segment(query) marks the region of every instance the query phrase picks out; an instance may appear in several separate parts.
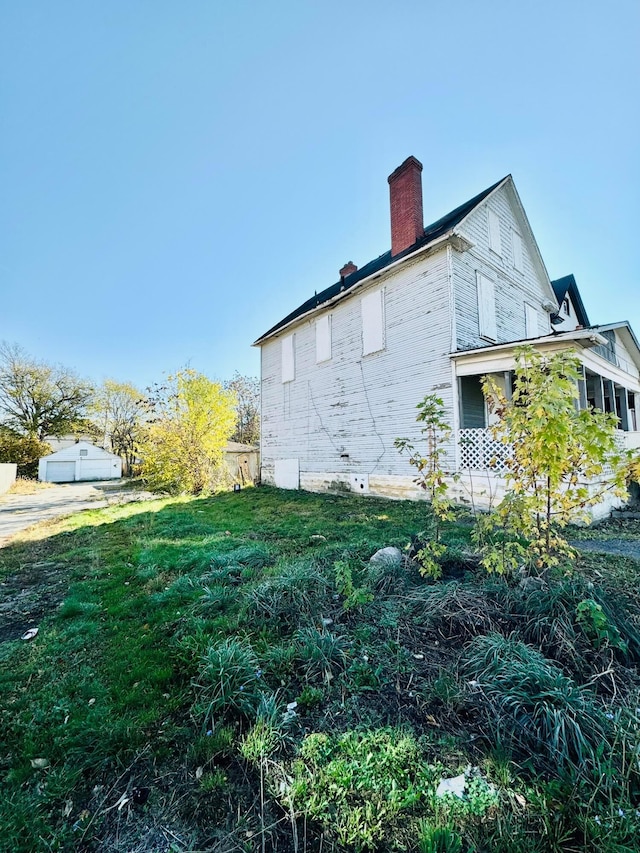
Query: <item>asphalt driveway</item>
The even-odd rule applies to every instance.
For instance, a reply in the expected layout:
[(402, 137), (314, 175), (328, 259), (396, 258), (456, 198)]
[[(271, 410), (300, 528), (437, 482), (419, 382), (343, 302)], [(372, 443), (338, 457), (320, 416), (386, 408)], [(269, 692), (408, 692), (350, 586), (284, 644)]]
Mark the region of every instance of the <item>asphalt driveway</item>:
[(53, 485), (28, 495), (5, 495), (0, 498), (0, 547), (6, 545), (13, 536), (37, 523), (72, 514), (87, 509), (96, 509), (114, 504), (148, 499), (154, 497), (149, 493), (133, 489), (124, 481), (102, 481), (91, 483), (80, 483)]

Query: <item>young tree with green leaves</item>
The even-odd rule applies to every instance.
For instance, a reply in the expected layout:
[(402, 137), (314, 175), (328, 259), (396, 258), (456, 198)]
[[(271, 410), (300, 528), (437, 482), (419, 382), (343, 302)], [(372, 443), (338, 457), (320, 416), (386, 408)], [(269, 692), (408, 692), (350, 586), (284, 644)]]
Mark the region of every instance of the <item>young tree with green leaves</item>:
[[(408, 438), (396, 438), (394, 444), (398, 450), (409, 455), (409, 463), (417, 469), (418, 474), (414, 482), (428, 494), (434, 520), (433, 530), (429, 531), (430, 538), (426, 541), (416, 555), (421, 565), (423, 574), (436, 578), (441, 575), (440, 561), (446, 551), (446, 547), (440, 540), (442, 522), (452, 518), (452, 503), (447, 497), (448, 486), (446, 481), (447, 473), (444, 469), (446, 458), (446, 445), (451, 440), (452, 429), (446, 419), (446, 413), (443, 400), (436, 395), (430, 393), (416, 407), (419, 411), (415, 421), (423, 425), (420, 430), (426, 444), (425, 455)], [(456, 479), (456, 475), (448, 474), (452, 479)]]
[(505, 446), (507, 493), (494, 513), (479, 522), (478, 537), (482, 546), (484, 567), (491, 572), (509, 573), (520, 567), (542, 569), (557, 564), (560, 558), (572, 556), (572, 551), (560, 531), (571, 521), (589, 520), (589, 510), (607, 495), (625, 497), (627, 480), (634, 464), (633, 454), (619, 448), (616, 438), (617, 419), (615, 415), (578, 407), (579, 394), (580, 362), (576, 355), (565, 351), (547, 356), (527, 346), (517, 348), (514, 389), (510, 400), (491, 376), (484, 377), (483, 390), (490, 408), (499, 418), (491, 427), (494, 437)]
[(222, 385), (191, 369), (184, 369), (169, 377), (165, 385), (155, 387), (147, 400), (148, 420), (141, 433), (140, 448), (143, 475), (152, 488), (174, 493), (185, 492), (195, 494), (211, 491), (224, 477), (223, 449), (234, 429), (236, 400), (234, 392), (224, 389)]

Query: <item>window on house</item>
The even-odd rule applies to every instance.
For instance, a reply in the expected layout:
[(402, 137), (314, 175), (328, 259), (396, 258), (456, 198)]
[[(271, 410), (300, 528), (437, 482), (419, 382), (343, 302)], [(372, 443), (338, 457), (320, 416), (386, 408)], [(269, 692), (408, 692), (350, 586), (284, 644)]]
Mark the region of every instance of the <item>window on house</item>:
[(494, 211), (490, 210), (488, 212), (489, 238), (489, 245), (491, 250), (497, 255), (502, 256), (501, 238), (500, 229), (500, 221), (498, 216)]
[(79, 454), (79, 456), (88, 456), (88, 450), (86, 449), (80, 449)]
[(361, 299), (363, 355), (381, 351), (385, 346), (384, 309), (384, 290), (380, 290), (366, 295)]
[(562, 303), (562, 312), (564, 316), (569, 317), (570, 315), (570, 305), (569, 298), (565, 297)]
[(281, 339), (281, 357), (282, 379), (282, 383), (293, 381), (295, 377), (294, 344), (294, 335), (290, 335)]
[(497, 333), (494, 282), (477, 272), (477, 292), (479, 324), (479, 336), (494, 343), (497, 339)]
[(529, 304), (525, 303), (525, 338), (534, 338), (539, 336), (539, 331), (538, 312), (535, 307)]
[(486, 427), (486, 411), (485, 400), (481, 384), (481, 378), (478, 376), (465, 376), (460, 378), (459, 382), (460, 400), (460, 420), (462, 429), (474, 429)]
[(320, 363), (331, 359), (332, 355), (332, 335), (331, 314), (317, 318), (315, 323), (316, 339), (316, 363)]
[(513, 265), (516, 270), (520, 272), (524, 272), (523, 253), (523, 246), (522, 239), (519, 233), (514, 230), (512, 232), (513, 262)]

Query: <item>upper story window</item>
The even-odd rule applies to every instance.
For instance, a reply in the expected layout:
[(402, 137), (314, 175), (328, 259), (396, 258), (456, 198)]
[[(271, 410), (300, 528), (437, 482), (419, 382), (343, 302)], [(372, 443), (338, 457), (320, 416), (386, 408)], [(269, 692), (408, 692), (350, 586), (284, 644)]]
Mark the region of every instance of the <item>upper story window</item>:
[(294, 341), (295, 336), (294, 334), (281, 338), (281, 370), (283, 383), (293, 381), (295, 377)]
[(495, 303), (495, 291), (494, 282), (478, 272), (476, 273), (477, 281), (477, 291), (479, 326), (479, 336), (493, 343), (497, 340), (496, 308)]
[(562, 303), (561, 309), (563, 316), (569, 317), (571, 312), (570, 309), (570, 302), (568, 297), (565, 297)]
[(384, 288), (362, 297), (361, 302), (363, 356), (385, 349)]
[(490, 249), (497, 255), (502, 256), (502, 252), (500, 226), (500, 221), (498, 215), (493, 211), (489, 209), (488, 214), (489, 240)]
[(328, 314), (316, 319), (315, 323), (316, 343), (316, 364), (332, 359), (332, 330), (331, 315)]
[(521, 235), (513, 229), (512, 234), (513, 262), (513, 265), (516, 270), (520, 272), (524, 272), (523, 251), (523, 244)]
[(538, 337), (540, 333), (539, 331), (538, 312), (535, 307), (525, 302), (525, 338), (533, 338)]
[(83, 455), (84, 457), (88, 456), (88, 450), (86, 449), (80, 449), (79, 454), (82, 458)]

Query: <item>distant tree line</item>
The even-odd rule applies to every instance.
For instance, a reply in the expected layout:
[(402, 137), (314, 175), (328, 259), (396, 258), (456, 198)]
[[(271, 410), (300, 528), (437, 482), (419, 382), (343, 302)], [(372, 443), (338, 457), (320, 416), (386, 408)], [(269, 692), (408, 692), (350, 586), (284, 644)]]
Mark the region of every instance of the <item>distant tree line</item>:
[[(130, 383), (108, 379), (97, 386), (66, 367), (33, 358), (20, 345), (3, 342), (0, 346), (0, 462), (16, 462), (20, 476), (37, 476), (38, 459), (52, 451), (47, 439), (69, 436), (86, 437), (94, 443), (122, 457), (125, 471), (132, 474), (137, 468), (160, 488), (172, 491), (205, 491), (215, 483), (223, 448), (229, 440), (251, 445), (259, 442), (260, 428), (259, 380), (236, 372), (231, 380), (217, 382), (192, 370), (179, 371), (162, 383), (143, 390)], [(175, 459), (182, 460), (185, 470), (176, 469)]]

